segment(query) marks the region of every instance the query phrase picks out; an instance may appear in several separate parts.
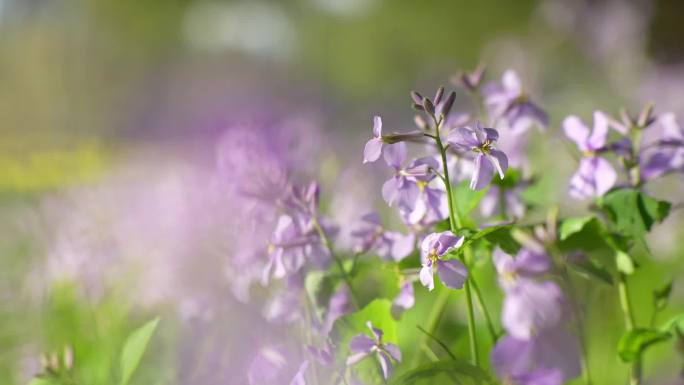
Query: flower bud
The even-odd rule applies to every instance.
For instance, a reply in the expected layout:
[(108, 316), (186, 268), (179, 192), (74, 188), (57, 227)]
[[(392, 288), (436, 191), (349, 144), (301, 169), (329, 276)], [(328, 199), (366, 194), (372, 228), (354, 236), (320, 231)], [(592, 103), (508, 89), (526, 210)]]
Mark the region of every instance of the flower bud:
[(412, 103), (412, 108), (419, 111), (424, 111), (424, 107), (420, 104), (414, 103)]
[(442, 107), (441, 111), (442, 115), (447, 116), (450, 112), (455, 100), (456, 94), (453, 90), (446, 99)]
[(642, 129), (647, 127), (651, 124), (652, 124), (655, 119), (652, 114), (654, 106), (653, 103), (650, 103), (644, 107), (639, 116), (637, 122), (638, 127), (642, 128)]
[(440, 86), (437, 91), (434, 98), (434, 104), (437, 105), (441, 102), (445, 90), (443, 86)]
[(415, 91), (411, 91), (410, 94), (411, 97), (414, 103), (421, 105), (423, 104), (423, 96), (419, 93)]
[(418, 128), (425, 130), (427, 130), (429, 129), (429, 125), (427, 123), (423, 118), (421, 115), (415, 115), (414, 118), (414, 122)]
[(435, 111), (435, 108), (433, 103), (427, 98), (423, 98), (423, 106), (426, 112), (431, 115), (434, 115)]

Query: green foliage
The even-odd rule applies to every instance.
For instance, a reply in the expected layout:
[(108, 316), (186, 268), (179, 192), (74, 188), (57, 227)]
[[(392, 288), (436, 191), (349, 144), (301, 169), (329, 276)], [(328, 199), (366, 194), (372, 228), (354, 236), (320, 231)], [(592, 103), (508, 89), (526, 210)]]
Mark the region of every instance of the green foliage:
[(672, 280), (666, 284), (658, 289), (654, 290), (653, 295), (654, 310), (659, 311), (663, 310), (667, 307), (672, 289), (673, 284)]
[(146, 350), (150, 340), (159, 322), (159, 318), (155, 318), (133, 332), (127, 339), (125, 343), (120, 357), (121, 371), (121, 379), (119, 383), (121, 385), (127, 385), (129, 382), (132, 375), (139, 365), (143, 355)]
[(478, 205), (487, 192), (488, 188), (476, 191), (469, 188), (469, 181), (464, 181), (455, 186), (452, 192), (454, 199), (454, 203), (457, 214), (463, 223), (469, 222), (469, 215)]
[(412, 385), (422, 383), (430, 384), (441, 383), (448, 383), (445, 381), (436, 381), (440, 379), (451, 378), (451, 383), (466, 384), (495, 384), (484, 370), (478, 367), (461, 360), (450, 360), (448, 361), (440, 361), (432, 362), (421, 365), (414, 369), (406, 372), (392, 381), (391, 385)]
[(663, 201), (657, 200), (635, 189), (630, 189), (626, 188), (613, 190), (601, 198), (598, 202), (599, 207), (605, 211), (611, 221), (615, 226), (616, 230), (625, 235), (638, 239), (642, 238), (652, 227), (656, 223), (662, 222), (667, 216), (671, 207), (670, 203)]
[(628, 363), (633, 362), (639, 358), (643, 351), (654, 344), (668, 340), (671, 336), (671, 333), (656, 329), (638, 328), (627, 332), (623, 335), (618, 344), (618, 354), (623, 361)]
[(480, 240), (485, 240), (494, 245), (499, 247), (504, 251), (512, 255), (516, 254), (520, 249), (520, 244), (512, 237), (511, 232), (514, 226), (508, 225), (501, 225), (499, 226), (494, 226), (488, 227), (468, 237), (463, 247), (468, 246)]

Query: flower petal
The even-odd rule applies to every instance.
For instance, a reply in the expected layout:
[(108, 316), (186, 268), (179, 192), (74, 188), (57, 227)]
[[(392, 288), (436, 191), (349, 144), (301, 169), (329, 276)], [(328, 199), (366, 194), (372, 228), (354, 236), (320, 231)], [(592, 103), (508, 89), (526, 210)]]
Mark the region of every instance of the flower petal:
[(384, 158), (387, 165), (396, 169), (397, 170), (401, 169), (404, 162), (405, 162), (407, 155), (407, 146), (405, 142), (401, 142), (393, 144), (387, 146), (384, 152)]
[(349, 356), (346, 361), (346, 366), (351, 366), (359, 362), (365, 358), (371, 353), (368, 352), (360, 352)]
[(306, 383), (304, 375), (308, 366), (308, 361), (305, 360), (300, 366), (298, 370), (293, 378), (290, 383), (290, 385), (306, 385)]
[(383, 143), (381, 139), (377, 138), (371, 138), (366, 144), (364, 148), (364, 156), (363, 163), (375, 162), (380, 158), (382, 151)]
[(398, 362), (401, 362), (402, 358), (401, 352), (398, 346), (390, 343), (388, 343), (384, 345), (385, 349), (394, 360)]
[(438, 268), (438, 273), (443, 284), (452, 289), (461, 289), (463, 286), (468, 276), (468, 271), (461, 261), (457, 260), (440, 261), (437, 262)]
[(605, 146), (609, 128), (608, 125), (608, 120), (605, 114), (600, 111), (595, 111), (593, 119), (594, 119), (594, 125), (593, 130), (590, 137), (588, 138), (587, 143), (589, 149), (593, 150), (597, 150)]
[(375, 138), (380, 138), (382, 135), (382, 120), (380, 116), (374, 116), (373, 121), (373, 134)]
[(432, 268), (431, 266), (423, 265), (423, 266), (420, 271), (419, 276), (421, 284), (425, 287), (431, 292), (434, 288), (434, 280)]
[(364, 334), (360, 334), (353, 337), (350, 342), (349, 345), (351, 351), (356, 353), (360, 352), (364, 352), (369, 353), (374, 345), (375, 345), (375, 341), (366, 335)]
[(613, 187), (617, 179), (617, 174), (611, 164), (606, 160), (600, 157), (594, 158), (595, 178), (595, 190), (596, 196), (600, 196), (604, 194)]
[(384, 379), (387, 380), (391, 374), (392, 370), (392, 366), (389, 354), (382, 351), (378, 351), (377, 356), (379, 362), (381, 367)]
[(485, 155), (480, 153), (476, 156), (475, 161), (475, 169), (471, 179), (470, 186), (471, 190), (480, 190), (487, 186), (491, 180), (494, 172), (494, 168), (492, 164)]
[(493, 149), (489, 153), (488, 158), (492, 163), (497, 172), (499, 173), (500, 179), (503, 179), (506, 172), (508, 168), (508, 160), (506, 156), (502, 151)]
[(582, 152), (588, 150), (587, 145), (587, 140), (589, 136), (589, 130), (581, 120), (576, 116), (568, 116), (563, 122), (563, 128), (566, 136), (575, 142), (578, 147)]

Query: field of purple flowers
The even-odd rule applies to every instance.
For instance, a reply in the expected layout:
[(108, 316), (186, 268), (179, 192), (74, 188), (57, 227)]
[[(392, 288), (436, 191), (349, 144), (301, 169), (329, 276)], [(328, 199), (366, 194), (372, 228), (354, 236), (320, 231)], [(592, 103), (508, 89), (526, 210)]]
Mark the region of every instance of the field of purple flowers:
[[(203, 1), (149, 2), (92, 0), (77, 3), (0, 0), (0, 47), (12, 54), (0, 60), (8, 91), (0, 91), (0, 121), (7, 127), (0, 140), (0, 383), (38, 385), (237, 384), (260, 385), (462, 384), (523, 385), (684, 385), (684, 292), (681, 286), (684, 191), (684, 56), (681, 27), (667, 15), (684, 9), (668, 1), (542, 1), (420, 4), (405, 1), (309, 0), (298, 2)], [(41, 61), (60, 71), (46, 71)]]

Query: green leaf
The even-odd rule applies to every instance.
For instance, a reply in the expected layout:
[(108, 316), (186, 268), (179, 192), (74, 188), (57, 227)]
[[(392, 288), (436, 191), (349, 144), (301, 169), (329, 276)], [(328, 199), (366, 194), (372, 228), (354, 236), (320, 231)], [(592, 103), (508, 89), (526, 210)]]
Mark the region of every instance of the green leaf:
[(120, 385), (127, 385), (132, 375), (139, 365), (139, 364), (151, 338), (159, 322), (159, 318), (155, 318), (154, 320), (150, 321), (130, 334), (125, 343), (120, 357), (121, 369), (121, 376)]
[(589, 259), (589, 258), (581, 262), (572, 262), (568, 263), (568, 266), (580, 275), (588, 279), (594, 278), (607, 284), (612, 285), (613, 283), (613, 278), (610, 272), (602, 266), (597, 263), (593, 259)]
[(672, 337), (671, 333), (655, 329), (637, 328), (626, 333), (622, 336), (618, 344), (618, 354), (623, 361), (628, 363), (637, 360), (645, 349), (659, 342), (665, 341)]
[(599, 207), (603, 209), (620, 233), (637, 239), (642, 237), (652, 228), (653, 224), (661, 222), (668, 216), (671, 204), (667, 202), (657, 200), (635, 189), (628, 188), (612, 190), (600, 199), (598, 203)]
[(653, 291), (654, 309), (655, 307), (656, 311), (660, 311), (666, 308), (667, 306), (672, 289), (673, 282), (671, 281), (667, 283), (667, 284), (660, 288)]
[(616, 265), (619, 272), (629, 275), (633, 274), (635, 269), (635, 265), (634, 261), (631, 256), (627, 253), (621, 250), (616, 250)]
[(564, 241), (570, 236), (579, 232), (583, 230), (588, 223), (597, 220), (594, 216), (588, 216), (586, 217), (573, 217), (565, 219), (561, 224), (558, 231), (559, 240)]
[(468, 216), (478, 205), (487, 192), (488, 188), (476, 191), (469, 188), (469, 181), (463, 181), (454, 188), (452, 193), (453, 193), (454, 202), (457, 214), (462, 220), (468, 217)]
[(448, 383), (435, 381), (440, 377), (449, 376), (458, 384), (492, 384), (494, 383), (488, 375), (480, 368), (461, 360), (451, 360), (447, 361), (437, 361), (424, 364), (397, 377), (390, 383), (393, 385), (412, 385), (420, 382), (432, 384), (441, 383)]
[(662, 332), (669, 332), (673, 331), (677, 328), (681, 328), (683, 326), (684, 322), (684, 313), (681, 313), (671, 318), (658, 329)]

